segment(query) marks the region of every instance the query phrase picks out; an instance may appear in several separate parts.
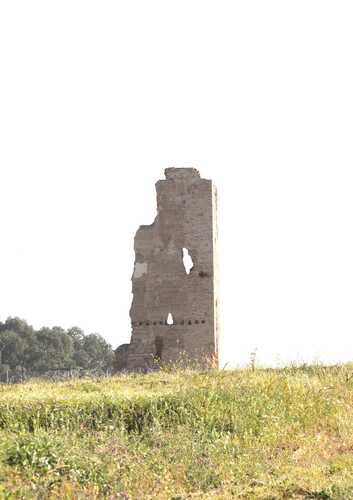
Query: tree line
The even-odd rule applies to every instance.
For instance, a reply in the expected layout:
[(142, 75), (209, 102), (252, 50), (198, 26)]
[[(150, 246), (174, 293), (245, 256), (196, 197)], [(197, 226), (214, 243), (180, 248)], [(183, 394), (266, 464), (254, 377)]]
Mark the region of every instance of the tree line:
[(16, 374), (38, 375), (50, 371), (83, 370), (94, 372), (107, 372), (112, 371), (114, 362), (114, 352), (110, 344), (108, 344), (102, 336), (96, 333), (85, 335), (82, 329), (75, 327), (66, 330), (58, 326), (50, 328), (46, 327), (36, 330), (24, 320), (19, 318), (8, 318), (4, 323), (0, 322), (0, 375), (6, 371), (7, 377), (10, 369), (12, 375)]

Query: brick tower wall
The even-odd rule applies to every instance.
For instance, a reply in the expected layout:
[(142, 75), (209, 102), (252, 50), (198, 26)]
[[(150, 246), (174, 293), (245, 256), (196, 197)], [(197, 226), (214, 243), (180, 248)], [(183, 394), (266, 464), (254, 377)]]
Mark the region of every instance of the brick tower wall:
[[(156, 185), (157, 197), (157, 217), (152, 225), (139, 227), (135, 237), (135, 263), (132, 281), (133, 300), (130, 312), (132, 328), (131, 342), (125, 352), (125, 365), (128, 370), (144, 370), (153, 366), (153, 359), (157, 356), (163, 363), (177, 361), (184, 352), (188, 358), (202, 360), (213, 358), (214, 363), (218, 364), (218, 307), (217, 234), (217, 196), (215, 187), (212, 181), (200, 178), (198, 170), (187, 168), (170, 168), (165, 171), (166, 179), (158, 181)], [(188, 274), (183, 262), (184, 255), (188, 255), (192, 258), (193, 267)], [(167, 318), (172, 316), (173, 324), (167, 324)]]

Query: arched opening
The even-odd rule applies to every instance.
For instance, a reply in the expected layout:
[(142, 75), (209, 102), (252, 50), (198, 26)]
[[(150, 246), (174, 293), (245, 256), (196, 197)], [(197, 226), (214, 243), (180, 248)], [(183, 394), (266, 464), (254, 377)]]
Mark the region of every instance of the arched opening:
[(171, 313), (169, 313), (167, 319), (167, 324), (169, 325), (173, 325), (174, 323), (174, 319)]
[(163, 348), (163, 339), (161, 336), (157, 336), (155, 339), (155, 356), (160, 360), (162, 360)]

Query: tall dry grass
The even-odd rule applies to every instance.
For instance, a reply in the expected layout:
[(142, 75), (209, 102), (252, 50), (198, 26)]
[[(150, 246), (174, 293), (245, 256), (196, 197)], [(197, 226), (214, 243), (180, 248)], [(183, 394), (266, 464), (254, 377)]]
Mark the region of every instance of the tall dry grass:
[(0, 490), (5, 498), (81, 498), (185, 499), (190, 498), (353, 498), (353, 366), (346, 365), (333, 367), (312, 366), (290, 367), (279, 370), (256, 369), (225, 371), (188, 369), (175, 367), (144, 375), (129, 374), (105, 379), (74, 380), (55, 384), (39, 381), (13, 386), (0, 386), (0, 438), (2, 444), (0, 454)]

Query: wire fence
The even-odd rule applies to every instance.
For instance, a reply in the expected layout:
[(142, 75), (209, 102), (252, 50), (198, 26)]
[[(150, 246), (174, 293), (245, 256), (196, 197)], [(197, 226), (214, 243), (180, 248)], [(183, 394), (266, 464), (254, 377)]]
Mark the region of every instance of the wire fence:
[(0, 384), (12, 384), (21, 383), (31, 379), (38, 378), (54, 381), (61, 381), (74, 378), (93, 377), (91, 378), (106, 377), (113, 375), (113, 370), (109, 369), (86, 369), (74, 367), (67, 367), (63, 368), (61, 367), (49, 369), (37, 370), (28, 370), (22, 367), (11, 368), (7, 365), (0, 365)]

